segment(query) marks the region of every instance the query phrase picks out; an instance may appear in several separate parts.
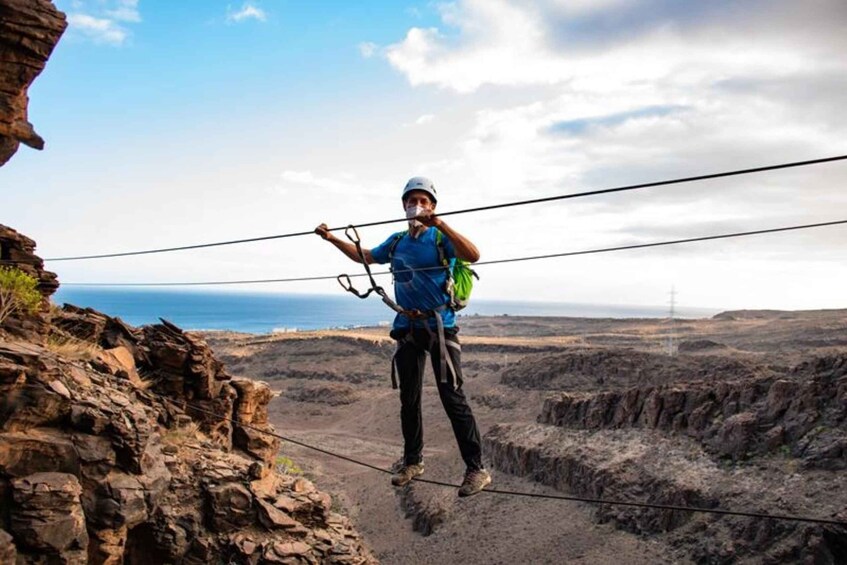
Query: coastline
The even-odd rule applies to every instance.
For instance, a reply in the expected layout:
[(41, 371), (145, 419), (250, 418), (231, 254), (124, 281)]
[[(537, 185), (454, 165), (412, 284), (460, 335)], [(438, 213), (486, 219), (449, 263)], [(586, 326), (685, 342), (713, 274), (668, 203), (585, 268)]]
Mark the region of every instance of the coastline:
[[(134, 326), (157, 323), (161, 317), (190, 331), (232, 331), (262, 335), (300, 331), (355, 329), (367, 327), (389, 327), (394, 315), (379, 300), (357, 300), (345, 295), (317, 295), (256, 292), (229, 292), (176, 289), (149, 289), (114, 287), (61, 287), (54, 298), (57, 304), (70, 303), (83, 308), (90, 307), (120, 318)], [(530, 317), (596, 319), (660, 319), (669, 317), (665, 306), (655, 306), (492, 300), (478, 299), (459, 314), (463, 320), (479, 317)], [(676, 314), (679, 319), (705, 318), (719, 313), (720, 309), (700, 308), (680, 308)]]

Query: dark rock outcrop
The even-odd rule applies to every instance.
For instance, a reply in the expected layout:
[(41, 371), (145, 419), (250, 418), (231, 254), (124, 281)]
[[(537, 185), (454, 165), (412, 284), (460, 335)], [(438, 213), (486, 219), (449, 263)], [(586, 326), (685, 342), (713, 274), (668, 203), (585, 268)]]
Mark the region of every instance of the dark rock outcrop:
[(547, 399), (538, 418), (538, 422), (569, 428), (595, 429), (636, 427), (677, 432), (699, 440), (714, 453), (740, 459), (756, 454), (785, 450), (803, 461), (806, 466), (834, 470), (847, 468), (847, 356), (829, 356), (806, 362), (796, 368), (790, 378), (776, 379), (770, 378), (714, 383), (690, 383), (589, 394), (563, 393)]
[[(373, 561), (346, 518), (331, 512), (331, 500), (303, 478), (278, 475), (271, 467), (279, 445), (258, 430), (274, 431), (267, 421), (267, 402), (272, 398), (266, 384), (239, 380), (236, 385), (214, 379), (223, 369), (202, 354), (181, 366), (184, 382), (177, 387), (173, 363), (160, 368), (167, 377), (163, 390), (175, 390), (175, 398), (137, 384), (117, 374), (98, 369), (99, 361), (69, 361), (39, 345), (0, 341), (0, 385), (3, 401), (0, 416), (0, 494), (15, 501), (0, 526), (12, 534), (19, 557), (31, 564), (55, 558), (64, 563), (150, 563), (144, 555), (157, 555), (160, 562), (224, 562), (251, 563), (261, 559), (284, 563), (296, 558), (307, 563), (363, 563)], [(209, 383), (217, 383), (218, 398), (226, 394), (234, 400), (218, 407), (215, 416), (251, 426), (242, 445), (237, 434), (234, 445), (221, 437), (208, 414), (196, 420), (187, 409), (190, 395), (208, 396)], [(168, 327), (169, 349), (203, 350), (201, 344)], [(149, 359), (170, 358), (171, 353), (159, 352), (143, 336), (137, 344), (139, 353)], [(147, 369), (158, 367), (153, 360)]]
[[(39, 311), (36, 316), (14, 313), (0, 323), (0, 339), (4, 331), (14, 337), (42, 343), (50, 327), (50, 297), (57, 290), (59, 285), (56, 274), (45, 270), (43, 260), (35, 254), (35, 241), (0, 223), (0, 267), (15, 267), (36, 279), (38, 288), (43, 298)], [(0, 87), (0, 96), (2, 96), (2, 87)], [(0, 51), (0, 61), (3, 55)]]
[[(484, 438), (485, 450), (494, 467), (504, 472), (527, 477), (580, 497), (661, 505), (739, 510), (743, 511), (803, 515), (845, 521), (843, 481), (836, 476), (819, 472), (786, 474), (782, 469), (765, 467), (744, 471), (724, 468), (684, 437), (665, 437), (661, 432), (637, 430), (570, 430), (542, 424), (508, 425), (493, 426)], [(613, 504), (594, 505), (597, 519), (602, 522), (610, 521), (631, 532), (650, 535), (683, 550), (696, 563), (817, 563), (834, 565), (842, 562), (847, 548), (847, 527), (735, 516), (717, 516), (668, 508), (633, 507)], [(831, 493), (824, 500), (813, 498), (818, 492)]]
[(49, 57), (66, 27), (65, 16), (48, 0), (0, 0), (0, 166), (6, 163), (23, 143), (35, 149), (43, 149), (44, 141), (36, 132), (28, 120), (27, 108), (28, 104), (27, 89), (44, 68)]
[[(280, 445), (268, 420), (269, 386), (263, 382), (232, 378), (202, 339), (166, 322), (138, 329), (93, 310), (67, 306), (49, 316), (19, 316), (13, 340), (0, 338), (0, 554), (21, 563), (301, 563), (357, 564), (374, 562), (347, 519), (331, 511), (331, 499), (303, 478), (277, 474), (273, 464)], [(48, 283), (56, 281), (43, 273), (40, 260), (32, 252), (35, 243), (7, 228), (1, 240), (18, 242), (5, 248)], [(46, 283), (45, 301), (56, 286)]]
[(689, 381), (736, 378), (741, 379), (759, 378), (779, 374), (783, 368), (764, 365), (761, 361), (717, 355), (678, 356), (672, 357), (655, 353), (624, 349), (591, 349), (556, 353), (523, 358), (503, 371), (501, 378), (502, 384), (521, 389), (562, 390), (575, 390), (620, 389), (633, 386), (646, 386)]
[(269, 423), (267, 407), (272, 397), (271, 389), (264, 383), (242, 378), (232, 379), (231, 384), (237, 393), (233, 411), (235, 421), (233, 435), (233, 445), (269, 465), (273, 462), (280, 445), (279, 439), (262, 432), (274, 431)]
[(11, 481), (12, 503), (10, 510), (10, 529), (18, 549), (24, 559), (37, 561), (37, 556), (43, 556), (49, 562), (83, 565), (87, 562), (88, 536), (80, 497), (82, 488), (76, 476), (65, 473), (39, 472)]

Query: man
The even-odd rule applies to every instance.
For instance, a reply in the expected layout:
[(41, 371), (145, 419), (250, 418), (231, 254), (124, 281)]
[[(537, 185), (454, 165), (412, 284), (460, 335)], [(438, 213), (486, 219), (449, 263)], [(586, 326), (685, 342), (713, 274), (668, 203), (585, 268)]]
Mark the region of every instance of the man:
[[(413, 177), (404, 187), (402, 201), (409, 223), (409, 231), (395, 233), (376, 248), (363, 250), (364, 260), (369, 264), (390, 262), (395, 275), (395, 299), (404, 310), (421, 312), (421, 316), (396, 314), (391, 335), (399, 344), (394, 360), (400, 381), (401, 425), (404, 438), (404, 457), (395, 467), (392, 484), (402, 487), (424, 472), (421, 402), (426, 353), (430, 354), (441, 402), (451, 422), (461, 455), (466, 465), (466, 472), (458, 494), (464, 496), (475, 495), (491, 483), (491, 477), (482, 464), (480, 432), (462, 389), (460, 357), (461, 348), (458, 338), (454, 311), (449, 308), (450, 298), (446, 290), (447, 268), (439, 269), (439, 253), (448, 259), (460, 259), (476, 263), (480, 255), (475, 245), (434, 214), (437, 202), (437, 194), (433, 182), (423, 177)], [(362, 262), (355, 245), (341, 240), (328, 231), (326, 224), (322, 224), (314, 231), (354, 261)], [(438, 315), (443, 323), (443, 331), (438, 331)], [(447, 355), (443, 364), (441, 357), (445, 350)], [(443, 375), (440, 367), (446, 367)]]

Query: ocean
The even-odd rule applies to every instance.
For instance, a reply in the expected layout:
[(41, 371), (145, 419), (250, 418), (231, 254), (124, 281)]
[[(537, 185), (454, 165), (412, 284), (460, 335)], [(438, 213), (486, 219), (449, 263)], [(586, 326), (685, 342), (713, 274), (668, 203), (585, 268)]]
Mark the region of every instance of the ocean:
[[(56, 304), (70, 303), (82, 307), (90, 307), (136, 326), (159, 322), (160, 317), (188, 330), (226, 330), (259, 334), (290, 331), (389, 325), (394, 313), (375, 297), (361, 300), (349, 295), (317, 295), (247, 292), (231, 292), (170, 289), (140, 289), (121, 287), (61, 287), (54, 297)], [(668, 316), (667, 307), (577, 304), (572, 303), (472, 300), (462, 315), (556, 316), (629, 318), (638, 317), (659, 318)], [(717, 310), (703, 309), (681, 309), (677, 315), (681, 317), (702, 317), (716, 314)]]

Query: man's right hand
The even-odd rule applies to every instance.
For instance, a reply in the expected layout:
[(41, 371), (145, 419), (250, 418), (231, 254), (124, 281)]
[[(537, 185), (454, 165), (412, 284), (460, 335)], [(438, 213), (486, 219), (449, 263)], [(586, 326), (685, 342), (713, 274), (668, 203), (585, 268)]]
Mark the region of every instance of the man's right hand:
[(332, 236), (326, 223), (323, 223), (315, 228), (314, 232), (325, 240), (329, 241)]

